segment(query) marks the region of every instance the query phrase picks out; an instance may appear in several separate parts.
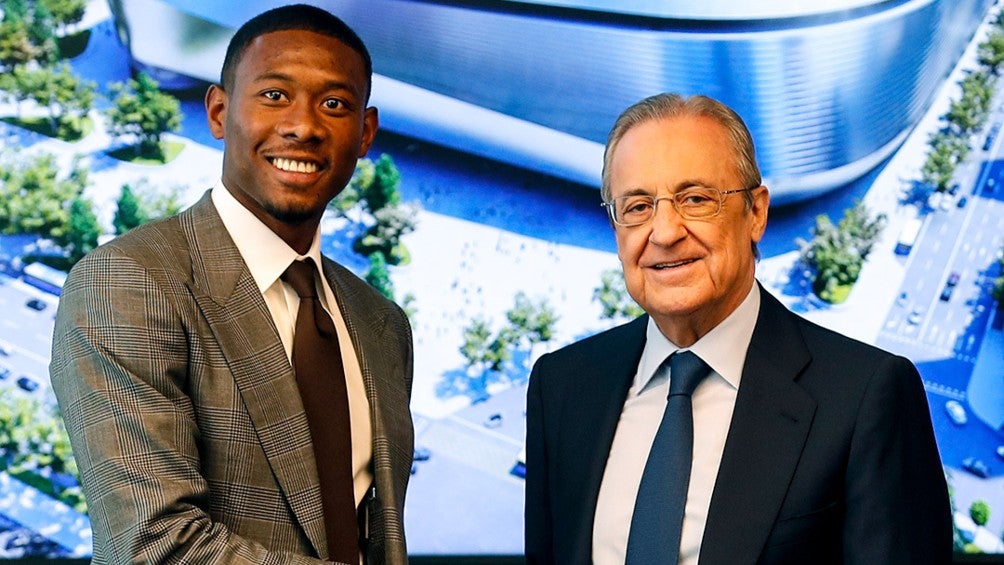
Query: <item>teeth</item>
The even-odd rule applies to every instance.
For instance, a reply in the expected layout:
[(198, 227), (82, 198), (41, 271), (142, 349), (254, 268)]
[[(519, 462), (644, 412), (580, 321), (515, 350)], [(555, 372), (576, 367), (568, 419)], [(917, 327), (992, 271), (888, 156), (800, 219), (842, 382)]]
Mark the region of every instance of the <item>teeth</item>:
[(316, 172), (318, 166), (314, 163), (310, 163), (281, 158), (274, 158), (272, 161), (273, 165), (281, 170), (289, 172), (310, 173)]
[(658, 269), (669, 268), (679, 266), (692, 262), (692, 260), (685, 260), (671, 263), (661, 263), (654, 266)]

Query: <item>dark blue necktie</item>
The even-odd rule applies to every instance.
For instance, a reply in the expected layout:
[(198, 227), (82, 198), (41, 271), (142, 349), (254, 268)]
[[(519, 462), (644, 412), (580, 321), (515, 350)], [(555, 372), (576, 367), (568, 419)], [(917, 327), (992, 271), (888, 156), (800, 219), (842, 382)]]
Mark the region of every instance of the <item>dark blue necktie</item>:
[[(678, 563), (683, 518), (689, 484), (693, 449), (693, 420), (691, 396), (698, 385), (710, 372), (708, 365), (690, 351), (678, 351), (666, 359), (670, 366), (670, 389), (666, 408), (654, 441), (644, 470), (635, 504), (627, 548), (626, 565), (648, 565), (656, 563)], [(666, 361), (659, 370), (664, 370)]]

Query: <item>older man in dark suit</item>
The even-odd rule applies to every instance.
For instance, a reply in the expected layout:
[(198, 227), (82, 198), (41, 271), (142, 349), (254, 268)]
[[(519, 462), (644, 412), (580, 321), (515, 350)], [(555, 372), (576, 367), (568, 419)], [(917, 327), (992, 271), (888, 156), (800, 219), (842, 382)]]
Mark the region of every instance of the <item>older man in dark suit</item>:
[(527, 403), (526, 556), (533, 564), (618, 564), (683, 563), (690, 565), (845, 563), (872, 564), (934, 564), (951, 562), (952, 526), (947, 491), (922, 384), (911, 362), (814, 325), (788, 311), (754, 281), (756, 247), (766, 228), (769, 195), (761, 180), (750, 135), (738, 114), (711, 98), (661, 94), (640, 102), (622, 113), (609, 137), (604, 163), (603, 198), (613, 224), (627, 289), (648, 315), (540, 358), (531, 374)]
[(366, 153), (378, 127), (377, 110), (367, 106), (372, 68), (365, 46), (342, 21), (321, 9), (300, 5), (275, 9), (250, 20), (233, 37), (224, 63), (221, 84), (210, 86), (206, 100), (210, 129), (225, 142), (222, 181), (191, 208), (174, 217), (143, 226), (94, 251), (73, 269), (64, 288), (56, 323), (51, 377), (79, 465), (94, 530), (94, 563), (407, 563), (402, 514), (414, 444), (409, 405), (412, 371), (412, 333), (402, 311), (348, 271), (320, 254), (318, 225), (327, 204), (350, 180), (357, 159)]

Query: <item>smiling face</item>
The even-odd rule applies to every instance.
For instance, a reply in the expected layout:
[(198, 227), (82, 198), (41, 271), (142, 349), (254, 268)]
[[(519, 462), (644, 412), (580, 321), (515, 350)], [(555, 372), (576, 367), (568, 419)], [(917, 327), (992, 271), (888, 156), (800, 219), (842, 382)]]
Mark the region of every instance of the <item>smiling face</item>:
[[(629, 293), (655, 321), (664, 335), (680, 347), (688, 347), (726, 318), (745, 298), (753, 284), (755, 263), (751, 244), (761, 240), (766, 224), (769, 197), (764, 187), (753, 191), (753, 206), (748, 209), (741, 194), (725, 195), (721, 211), (716, 217), (700, 220), (682, 220), (668, 200), (660, 202), (656, 215), (648, 223), (632, 227), (615, 226), (617, 248)], [(682, 189), (696, 185), (726, 190), (743, 188), (736, 166), (735, 153), (725, 128), (713, 119), (700, 116), (682, 116), (644, 122), (629, 129), (616, 145), (610, 161), (610, 186), (611, 198), (637, 192), (664, 198)]]
[(346, 185), (354, 172), (357, 159), (366, 154), (376, 132), (378, 121), (376, 108), (366, 108), (367, 78), (362, 57), (339, 40), (329, 36), (304, 30), (285, 30), (263, 34), (252, 41), (241, 56), (230, 92), (214, 84), (207, 93), (206, 106), (210, 128), (215, 138), (224, 139), (223, 184), (233, 196), (296, 250), (303, 252), (309, 245), (325, 207)]

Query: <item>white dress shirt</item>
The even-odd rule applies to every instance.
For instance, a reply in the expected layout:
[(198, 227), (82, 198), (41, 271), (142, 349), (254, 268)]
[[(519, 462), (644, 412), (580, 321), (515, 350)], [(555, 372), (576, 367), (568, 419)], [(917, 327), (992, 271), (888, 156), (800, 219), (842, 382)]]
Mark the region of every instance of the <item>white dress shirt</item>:
[[(308, 253), (302, 257), (231, 195), (221, 182), (212, 188), (211, 198), (223, 222), (263, 296), (288, 357), (292, 359), (293, 336), (299, 303), (299, 297), (291, 286), (280, 280), (280, 276), (293, 261), (312, 258), (317, 268), (321, 269), (320, 234), (316, 233)], [(353, 484), (357, 507), (374, 479), (369, 467), (372, 454), (372, 433), (370, 425), (370, 410), (361, 372), (351, 339), (339, 308), (332, 308), (337, 302), (327, 280), (318, 271), (318, 278), (324, 291), (319, 294), (319, 300), (331, 316), (336, 328), (343, 362), (349, 401), (352, 450)]]
[[(699, 384), (692, 397), (694, 424), (694, 451), (681, 539), (680, 564), (697, 565), (710, 502), (731, 420), (746, 354), (759, 311), (760, 301), (758, 286), (754, 284), (744, 301), (721, 323), (688, 348), (712, 368), (712, 373)], [(594, 520), (592, 557), (594, 565), (620, 565), (624, 563), (634, 506), (647, 458), (667, 404), (670, 377), (653, 378), (657, 369), (670, 354), (681, 349), (668, 340), (650, 317), (647, 329), (646, 342), (633, 383), (626, 398), (608, 457), (598, 497)]]

